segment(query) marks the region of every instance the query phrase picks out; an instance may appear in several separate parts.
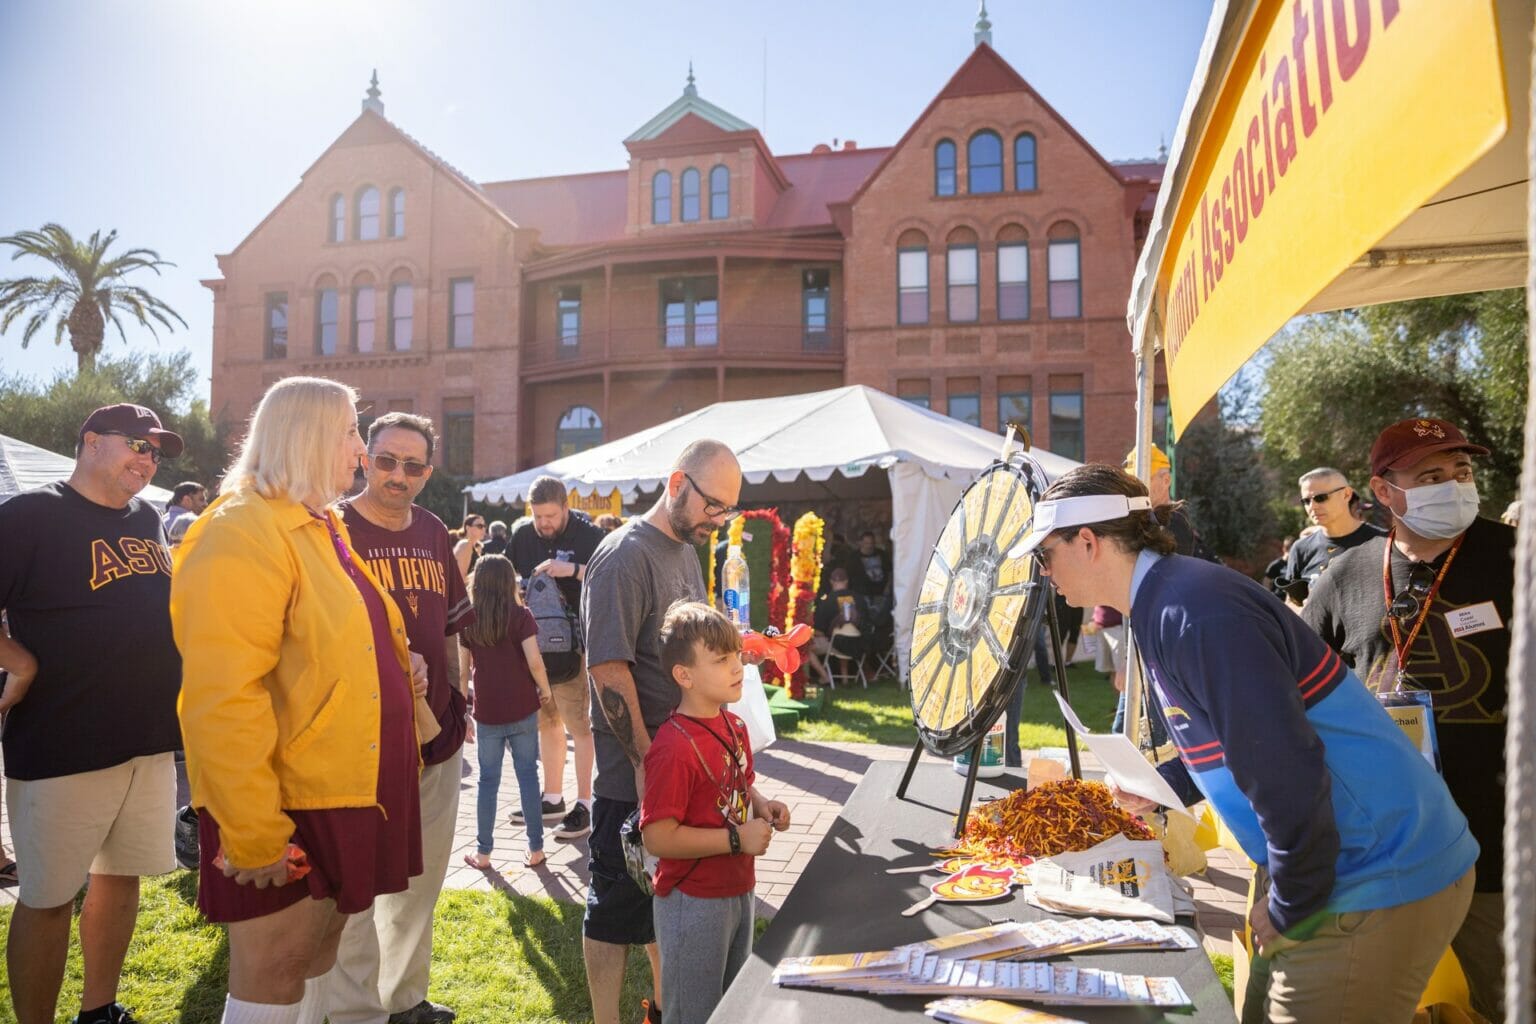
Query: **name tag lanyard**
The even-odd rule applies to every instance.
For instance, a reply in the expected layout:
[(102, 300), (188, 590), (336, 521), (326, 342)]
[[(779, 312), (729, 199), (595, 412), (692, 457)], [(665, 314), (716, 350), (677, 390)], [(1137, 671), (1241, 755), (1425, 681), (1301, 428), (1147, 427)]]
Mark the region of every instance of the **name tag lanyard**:
[(1421, 605), (1405, 640), (1397, 618), (1391, 611), (1394, 598), (1391, 576), (1391, 556), (1394, 549), (1395, 527), (1388, 535), (1384, 549), (1383, 570), (1384, 597), (1388, 611), (1388, 620), (1394, 644), (1398, 665), (1395, 689), (1402, 691), (1408, 657), (1420, 631), (1429, 614), (1436, 595), (1465, 537), (1465, 533), (1458, 537), (1451, 547), (1444, 563), (1427, 592), (1423, 597)]

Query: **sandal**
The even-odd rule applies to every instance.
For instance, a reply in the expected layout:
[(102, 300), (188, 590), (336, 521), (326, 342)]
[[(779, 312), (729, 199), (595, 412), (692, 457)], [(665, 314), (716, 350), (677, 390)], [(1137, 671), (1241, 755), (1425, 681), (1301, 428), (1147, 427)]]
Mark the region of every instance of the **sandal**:
[(474, 853), (464, 855), (464, 862), (469, 866), (477, 870), (483, 871), (487, 871), (491, 870), (492, 866), (488, 856), (483, 864), (477, 860), (478, 854)]
[(541, 850), (537, 851), (531, 851), (524, 856), (523, 863), (526, 868), (535, 868), (547, 862), (547, 857), (544, 851)]
[(17, 886), (19, 883), (19, 879), (17, 863), (13, 860), (9, 860), (0, 867), (0, 888)]

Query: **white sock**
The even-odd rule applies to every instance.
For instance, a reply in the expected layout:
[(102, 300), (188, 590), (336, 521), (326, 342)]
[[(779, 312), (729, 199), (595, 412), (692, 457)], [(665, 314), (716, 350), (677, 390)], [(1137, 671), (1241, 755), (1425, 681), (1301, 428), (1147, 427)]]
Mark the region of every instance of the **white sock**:
[(544, 793), (542, 797), (545, 803), (556, 804), (563, 801), (563, 794), (557, 793)]
[(592, 806), (592, 798), (579, 798), (576, 802), (586, 808), (590, 813)]
[(222, 1024), (297, 1024), (302, 1003), (288, 1004), (268, 1004), (249, 1002), (237, 999), (231, 995), (227, 995)]
[(306, 980), (303, 997), (299, 1005), (299, 1011), (296, 1018), (297, 1024), (323, 1024), (328, 1007), (329, 987), (329, 974)]

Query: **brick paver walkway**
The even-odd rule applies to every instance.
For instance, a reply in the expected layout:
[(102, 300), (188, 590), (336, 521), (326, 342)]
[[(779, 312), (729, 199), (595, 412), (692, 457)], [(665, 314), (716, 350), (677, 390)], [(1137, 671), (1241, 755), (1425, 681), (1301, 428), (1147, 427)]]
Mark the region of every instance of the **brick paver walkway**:
[[(757, 865), (758, 912), (770, 917), (781, 904), (860, 779), (874, 760), (906, 760), (911, 748), (855, 743), (817, 743), (783, 739), (755, 756), (759, 790), (768, 798), (782, 800), (791, 808), (792, 823), (788, 832), (777, 837)], [(467, 746), (455, 843), (444, 884), (450, 888), (502, 890), (569, 901), (584, 900), (587, 887), (586, 842), (562, 843), (552, 838), (553, 823), (546, 827), (546, 862), (535, 869), (522, 867), (527, 844), (523, 827), (509, 823), (510, 812), (521, 804), (508, 754), (499, 791), (492, 870), (482, 872), (465, 864), (464, 857), (475, 850), (477, 788), (476, 747)], [(1241, 926), (1249, 874), (1246, 863), (1224, 849), (1210, 852), (1206, 876), (1191, 878), (1208, 950), (1230, 953), (1232, 932)], [(568, 805), (576, 797), (572, 760), (568, 755), (563, 789)], [(0, 904), (14, 902), (16, 889), (0, 889)], [(0, 840), (11, 850), (8, 819), (0, 828)], [(185, 780), (180, 800), (185, 803)]]

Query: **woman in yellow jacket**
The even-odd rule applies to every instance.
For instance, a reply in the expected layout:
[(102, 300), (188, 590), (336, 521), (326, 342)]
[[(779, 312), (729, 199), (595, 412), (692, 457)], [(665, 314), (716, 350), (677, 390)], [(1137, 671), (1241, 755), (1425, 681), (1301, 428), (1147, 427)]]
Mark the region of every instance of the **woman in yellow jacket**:
[(171, 596), (172, 621), (184, 668), (180, 709), (193, 807), (198, 807), (201, 851), (199, 907), (210, 921), (229, 924), (230, 990), (223, 1020), (229, 1024), (284, 1024), (319, 1019), (325, 1003), (321, 979), (331, 969), (346, 916), (369, 906), (377, 893), (404, 891), (410, 877), (421, 872), (418, 750), (412, 696), (425, 688), (424, 664), (407, 650), (400, 611), (351, 550), (334, 502), (348, 489), (367, 448), (358, 433), (354, 390), (327, 379), (293, 377), (273, 385), (259, 404), (239, 456), (223, 480), (220, 496), (194, 524), (179, 549)]

